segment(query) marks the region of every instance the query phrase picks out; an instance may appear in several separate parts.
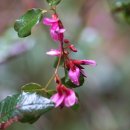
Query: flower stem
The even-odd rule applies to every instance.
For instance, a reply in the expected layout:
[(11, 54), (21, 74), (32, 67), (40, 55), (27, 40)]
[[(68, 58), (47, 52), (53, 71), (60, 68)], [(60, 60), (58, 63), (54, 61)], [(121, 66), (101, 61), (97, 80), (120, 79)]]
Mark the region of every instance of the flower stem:
[(57, 75), (58, 69), (60, 65), (62, 54), (62, 48), (61, 50), (62, 46), (60, 43), (61, 48), (60, 46), (61, 53), (59, 58), (58, 61), (56, 68), (54, 73), (47, 83), (44, 88), (47, 89), (50, 84), (56, 75)]

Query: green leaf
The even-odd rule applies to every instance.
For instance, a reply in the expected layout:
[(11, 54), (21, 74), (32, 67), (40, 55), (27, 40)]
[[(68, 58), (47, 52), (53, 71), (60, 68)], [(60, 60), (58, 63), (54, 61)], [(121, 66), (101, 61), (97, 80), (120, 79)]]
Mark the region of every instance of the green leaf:
[(79, 103), (74, 105), (71, 107), (73, 110), (78, 110), (80, 106)]
[(25, 37), (29, 36), (30, 34), (31, 36), (31, 31), (33, 27), (34, 26), (40, 22), (42, 17), (43, 11), (40, 9), (32, 9), (28, 11), (22, 16), (18, 19), (16, 21), (14, 25), (14, 29), (18, 32), (18, 36), (22, 38)]
[(45, 90), (41, 85), (34, 83), (28, 83), (30, 84), (25, 84), (27, 85), (22, 86), (21, 90), (24, 92), (33, 92), (34, 93), (35, 92), (40, 95), (43, 96), (45, 96), (49, 98), (54, 94), (56, 93), (56, 90)]
[(82, 75), (80, 75), (79, 82), (81, 84), (77, 85), (73, 84), (69, 78), (68, 75), (67, 76), (62, 78), (62, 83), (66, 86), (72, 88), (74, 88), (82, 86), (84, 82), (84, 76)]
[(34, 83), (30, 83), (28, 84), (27, 84), (23, 86), (22, 85), (22, 89), (21, 87), (22, 91), (27, 92), (39, 92), (42, 88), (42, 86), (38, 84)]
[(22, 92), (21, 94), (17, 94), (15, 95), (9, 96), (2, 101), (0, 103), (0, 129), (2, 129), (6, 128), (14, 122), (19, 121), (25, 123), (34, 123), (41, 115), (50, 110), (53, 108), (54, 108), (54, 103), (49, 99), (39, 95), (35, 93), (31, 93), (27, 92), (28, 93)]
[(126, 4), (123, 4), (124, 10), (124, 18), (125, 18), (127, 23), (130, 24), (130, 3)]
[(47, 93), (47, 97), (51, 98), (50, 97), (57, 92), (55, 91), (57, 90), (48, 90)]
[(130, 24), (130, 0), (117, 0), (113, 1), (111, 2), (110, 0), (109, 4), (110, 2), (110, 6), (112, 9), (113, 16), (119, 21), (122, 23), (126, 23)]
[(47, 2), (48, 2), (50, 6), (54, 6), (58, 5), (61, 1), (62, 0), (47, 0)]

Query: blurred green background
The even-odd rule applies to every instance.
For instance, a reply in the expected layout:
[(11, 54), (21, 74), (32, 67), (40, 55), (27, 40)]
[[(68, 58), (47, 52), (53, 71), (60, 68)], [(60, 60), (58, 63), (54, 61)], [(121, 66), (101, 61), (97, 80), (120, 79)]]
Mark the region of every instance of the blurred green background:
[[(72, 55), (73, 58), (82, 59), (95, 59), (98, 65), (95, 68), (91, 67), (86, 67), (86, 71), (88, 76), (84, 85), (80, 88), (76, 89), (80, 97), (80, 108), (74, 112), (72, 109), (55, 109), (47, 113), (43, 116), (33, 125), (27, 124), (15, 123), (8, 128), (8, 130), (80, 130), (130, 130), (130, 26), (121, 14), (115, 16), (112, 14), (111, 9), (121, 5), (119, 0), (62, 0), (61, 4), (59, 4), (58, 9), (59, 15), (66, 29), (65, 35), (78, 49), (78, 53)], [(53, 42), (50, 37), (48, 28), (42, 25), (42, 23), (33, 29), (32, 35), (24, 39), (19, 39), (13, 28), (13, 25), (16, 19), (25, 12), (32, 7), (49, 8), (45, 0), (1, 0), (0, 3), (0, 100), (4, 99), (7, 95), (13, 94), (20, 91), (20, 87), (25, 84), (31, 82), (39, 83), (45, 85), (50, 77), (54, 70), (53, 65), (54, 58), (44, 54), (52, 48), (57, 48), (58, 44)], [(12, 54), (13, 49), (17, 50), (17, 45), (25, 49), (24, 51), (18, 52), (18, 55)], [(56, 87), (53, 82), (50, 87)]]

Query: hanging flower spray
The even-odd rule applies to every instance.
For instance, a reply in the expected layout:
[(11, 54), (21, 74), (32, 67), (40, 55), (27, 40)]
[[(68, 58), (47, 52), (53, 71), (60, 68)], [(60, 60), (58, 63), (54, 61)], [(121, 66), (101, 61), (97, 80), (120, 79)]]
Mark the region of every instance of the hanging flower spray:
[[(68, 55), (72, 52), (75, 53), (79, 51), (75, 48), (75, 47), (69, 40), (64, 38), (65, 29), (62, 22), (59, 17), (57, 11), (56, 13), (56, 8), (54, 8), (52, 7), (53, 12), (54, 11), (50, 18), (44, 18), (42, 23), (48, 26), (49, 26), (51, 38), (53, 39), (53, 41), (58, 43), (59, 44), (59, 48), (55, 49), (52, 49), (48, 52), (45, 54), (52, 56), (57, 56), (59, 60), (58, 61), (54, 77), (54, 79), (56, 79), (57, 86), (56, 87), (57, 93), (52, 96), (51, 99), (56, 105), (54, 106), (56, 107), (60, 106), (62, 107), (67, 106), (65, 107), (70, 107), (77, 103), (78, 103), (78, 98), (77, 98), (73, 88), (73, 85), (80, 86), (82, 81), (79, 80), (82, 78), (87, 77), (83, 69), (82, 65), (90, 65), (95, 66), (96, 64), (97, 63), (93, 60), (83, 60), (73, 59)], [(57, 70), (58, 70), (59, 66), (61, 61), (63, 61), (63, 67), (65, 71), (65, 76), (64, 78), (60, 78), (60, 77)], [(72, 84), (70, 85), (68, 85), (64, 82), (66, 82), (66, 78), (70, 78), (69, 79)]]
[[(76, 93), (75, 92), (75, 88), (78, 87), (82, 86), (84, 82), (84, 78), (88, 77), (87, 76), (84, 71), (84, 67), (82, 66), (87, 65), (96, 66), (96, 62), (94, 60), (82, 59), (84, 60), (77, 59), (73, 59), (70, 57), (70, 53), (78, 53), (78, 49), (66, 38), (65, 38), (64, 34), (66, 31), (56, 9), (57, 5), (62, 1), (60, 0), (47, 0), (50, 6), (50, 10), (34, 9), (32, 9), (28, 11), (15, 22), (14, 28), (18, 34), (19, 37), (23, 38), (28, 36), (31, 35), (31, 30), (34, 26), (40, 22), (41, 22), (49, 28), (50, 36), (54, 42), (58, 43), (57, 44), (57, 49), (52, 49), (51, 47), (50, 51), (46, 52), (47, 55), (56, 57), (58, 60), (57, 59), (55, 70), (51, 77), (47, 83), (44, 87), (41, 85), (34, 83), (30, 83), (23, 86), (22, 87), (21, 92), (18, 94), (13, 95), (4, 99), (4, 100), (0, 102), (0, 128), (4, 129), (5, 128), (6, 128), (14, 122), (19, 121), (24, 123), (26, 122), (30, 123), (34, 123), (41, 115), (50, 110), (53, 108), (59, 107), (61, 108), (66, 107), (68, 108), (73, 106), (79, 103), (79, 100)], [(60, 66), (63, 68), (64, 72), (64, 77), (60, 77), (59, 73), (58, 72)], [(49, 84), (53, 81), (55, 81), (56, 85), (53, 90), (48, 89), (51, 84)], [(51, 11), (50, 18), (48, 18), (44, 17), (44, 13), (50, 13)]]

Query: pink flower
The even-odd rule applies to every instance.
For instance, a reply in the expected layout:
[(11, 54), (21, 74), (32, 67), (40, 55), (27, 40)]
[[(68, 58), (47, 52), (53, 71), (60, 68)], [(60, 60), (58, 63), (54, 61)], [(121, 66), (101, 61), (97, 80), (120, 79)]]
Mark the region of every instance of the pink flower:
[(67, 106), (65, 107), (70, 107), (77, 103), (78, 101), (78, 100), (74, 91), (73, 90), (68, 88), (63, 85), (58, 85), (57, 88), (57, 93), (52, 96), (51, 99), (55, 104), (55, 107), (61, 106), (62, 107)]
[(80, 75), (85, 76), (83, 77), (87, 77), (84, 71), (83, 70), (84, 68), (80, 65), (89, 65), (96, 66), (96, 62), (93, 60), (70, 60), (67, 64), (67, 66), (69, 70), (68, 75), (72, 83), (74, 83), (74, 84), (79, 86), (80, 82), (79, 81)]
[(79, 85), (79, 81), (80, 73), (80, 69), (77, 67), (74, 68), (76, 69), (70, 69), (68, 74), (70, 79), (72, 82), (73, 83), (77, 85)]
[(59, 18), (52, 16), (52, 18), (44, 18), (43, 20), (43, 24), (47, 25), (52, 26), (56, 23), (58, 23), (59, 19)]
[(47, 55), (54, 56), (60, 56), (61, 55), (61, 51), (60, 50), (52, 49), (48, 52), (46, 52)]
[(92, 60), (81, 60), (82, 63), (80, 64), (85, 65), (89, 65), (96, 66), (96, 61)]
[(52, 15), (52, 18), (44, 18), (43, 21), (44, 24), (50, 26), (50, 34), (53, 40), (56, 41), (63, 41), (64, 34), (62, 34), (66, 31), (65, 30), (61, 22), (57, 16), (58, 15), (53, 14), (55, 15)]
[(75, 65), (89, 65), (96, 66), (96, 61), (92, 60), (72, 60)]

